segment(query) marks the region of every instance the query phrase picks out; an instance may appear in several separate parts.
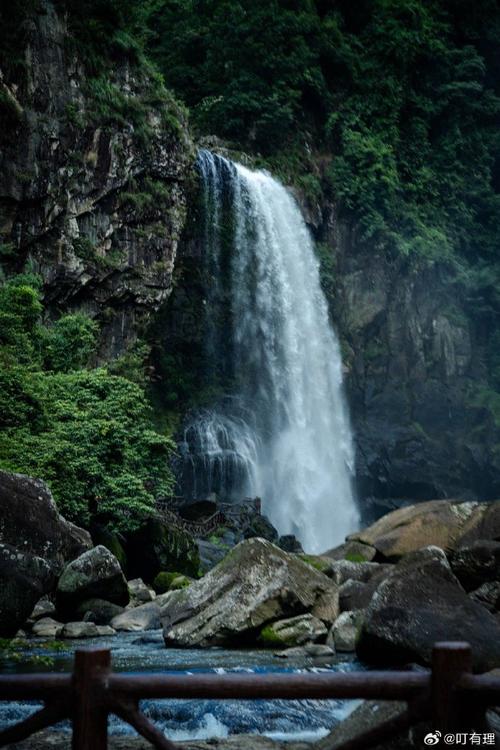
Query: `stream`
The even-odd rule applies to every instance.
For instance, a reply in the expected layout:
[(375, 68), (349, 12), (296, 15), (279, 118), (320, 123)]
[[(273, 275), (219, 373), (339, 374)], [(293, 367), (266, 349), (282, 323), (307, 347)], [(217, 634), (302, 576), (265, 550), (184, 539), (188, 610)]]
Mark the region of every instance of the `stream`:
[[(109, 647), (112, 651), (112, 662), (114, 671), (164, 673), (220, 673), (237, 672), (258, 674), (338, 671), (360, 670), (360, 665), (348, 657), (337, 656), (321, 663), (305, 658), (280, 660), (267, 650), (232, 650), (218, 649), (194, 650), (165, 649), (161, 631), (150, 631), (146, 633), (127, 633), (105, 638), (60, 642), (56, 646), (41, 639), (32, 639), (24, 661), (5, 659), (0, 663), (1, 673), (40, 672), (48, 670), (58, 672), (71, 671), (75, 648), (94, 646)], [(318, 700), (285, 701), (280, 700), (148, 700), (141, 703), (143, 712), (173, 740), (201, 740), (226, 737), (236, 734), (261, 734), (275, 739), (312, 741), (323, 737), (358, 705), (360, 701)], [(35, 710), (35, 702), (0, 703), (0, 729), (24, 719)], [(112, 715), (109, 727), (112, 734), (135, 734), (134, 730)], [(51, 667), (33, 663), (29, 655), (51, 657)], [(57, 728), (69, 731), (70, 727), (66, 721)]]

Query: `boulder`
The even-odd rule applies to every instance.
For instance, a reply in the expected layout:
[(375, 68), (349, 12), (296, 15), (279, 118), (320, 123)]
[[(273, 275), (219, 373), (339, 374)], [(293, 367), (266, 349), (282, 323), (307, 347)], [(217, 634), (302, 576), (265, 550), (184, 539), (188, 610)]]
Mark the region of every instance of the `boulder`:
[(77, 639), (93, 637), (97, 637), (99, 633), (97, 626), (91, 622), (69, 622), (64, 625), (61, 635), (63, 638), (70, 639)]
[(470, 593), (470, 597), (477, 602), (493, 613), (496, 613), (500, 611), (500, 581), (491, 581), (483, 584), (474, 591)]
[(102, 599), (95, 598), (82, 601), (76, 609), (76, 615), (83, 620), (89, 620), (100, 626), (105, 626), (109, 624), (112, 619), (124, 611), (124, 607)]
[(333, 560), (345, 560), (353, 562), (371, 562), (375, 557), (377, 553), (375, 547), (354, 540), (352, 541), (348, 541), (338, 546), (323, 553), (321, 557), (327, 557)]
[(360, 581), (349, 580), (340, 586), (339, 591), (339, 612), (359, 610), (365, 609), (370, 603), (376, 588), (372, 585), (367, 584)]
[(160, 605), (153, 601), (131, 609), (127, 609), (112, 619), (110, 625), (117, 631), (125, 631), (129, 632), (151, 630), (157, 629), (161, 627), (160, 616)]
[(67, 521), (58, 511), (50, 490), (43, 481), (19, 474), (0, 471), (0, 542), (14, 546), (24, 553), (50, 561), (56, 571), (60, 572), (64, 565), (92, 547), (92, 542), (88, 532)]
[(336, 587), (326, 576), (300, 560), (297, 556), (285, 552), (268, 541), (256, 538), (242, 542), (233, 549), (222, 562), (201, 579), (187, 588), (166, 594), (167, 599), (161, 614), (166, 646), (186, 647), (224, 645), (232, 645), (245, 639), (250, 640), (255, 639), (261, 627), (275, 620), (290, 617), (310, 611), (322, 596), (335, 591)]
[(335, 586), (319, 596), (311, 611), (312, 615), (329, 625), (336, 620), (340, 612), (339, 603), (339, 589)]
[(331, 632), (331, 637), (335, 646), (335, 650), (341, 652), (351, 652), (355, 651), (355, 647), (357, 636), (363, 620), (363, 612), (359, 611), (346, 611), (341, 613), (333, 625)]
[(416, 661), (426, 664), (430, 662), (434, 642), (445, 640), (456, 640), (467, 641), (471, 644), (475, 671), (484, 671), (500, 665), (500, 627), (496, 620), (486, 609), (469, 598), (454, 575), (443, 551), (435, 547), (428, 547), (410, 555), (396, 566), (387, 579), (380, 584), (369, 605), (357, 644), (357, 652), (360, 658), (369, 663), (392, 665)]
[(110, 626), (108, 625), (96, 625), (98, 637), (105, 637), (112, 636), (116, 634), (116, 630)]
[(478, 540), (485, 540), (500, 541), (500, 501), (496, 501), (488, 504), (479, 504), (470, 516), (464, 526), (460, 537), (458, 546), (467, 546)]
[(379, 582), (389, 574), (393, 566), (389, 564), (381, 564), (370, 562), (353, 562), (345, 560), (332, 561), (324, 571), (339, 586), (349, 580), (360, 581), (366, 583), (374, 578)]
[(154, 600), (156, 596), (155, 591), (144, 583), (141, 578), (139, 578), (128, 581), (128, 587), (130, 598), (129, 607), (134, 607)]
[(94, 546), (103, 545), (117, 558), (125, 575), (127, 575), (127, 558), (124, 546), (125, 540), (123, 536), (115, 532), (110, 531), (101, 525), (94, 522), (90, 528), (91, 535)]
[(325, 639), (328, 631), (323, 622), (309, 613), (295, 617), (277, 621), (265, 626), (261, 631), (257, 641), (268, 647), (275, 647), (279, 645), (283, 647), (291, 647), (300, 645)]
[(128, 567), (131, 574), (135, 577), (139, 577), (148, 582), (152, 582), (159, 572), (173, 570), (186, 575), (195, 577), (199, 574), (200, 558), (197, 545), (194, 539), (190, 534), (174, 528), (155, 518), (149, 518), (138, 531), (134, 532), (128, 539), (127, 551)]
[[(390, 701), (363, 701), (349, 716), (337, 724), (329, 734), (314, 744), (315, 750), (334, 750), (352, 742), (353, 744), (366, 733), (372, 731), (387, 721), (395, 719), (404, 714), (407, 708), (406, 703)], [(408, 730), (401, 735), (389, 740), (384, 740), (382, 744), (374, 742), (370, 750), (407, 750), (412, 747), (425, 747), (424, 743), (414, 746), (408, 739)]]
[(485, 582), (500, 581), (500, 542), (479, 540), (465, 547), (461, 547), (450, 555), (450, 562), (453, 572), (467, 591), (473, 590)]
[(58, 582), (56, 596), (57, 610), (65, 615), (74, 613), (82, 602), (89, 599), (97, 598), (121, 605), (126, 605), (130, 599), (127, 584), (118, 561), (110, 551), (105, 546), (100, 545), (88, 551), (66, 566)]
[(64, 626), (63, 624), (50, 617), (43, 617), (33, 624), (32, 633), (33, 636), (53, 639), (61, 636)]
[(282, 549), (287, 552), (300, 554), (304, 552), (301, 544), (299, 540), (292, 534), (280, 536), (277, 545)]
[(388, 560), (396, 560), (407, 554), (429, 545), (433, 545), (448, 550), (457, 547), (466, 529), (466, 525), (473, 515), (484, 512), (487, 506), (471, 502), (458, 503), (446, 500), (435, 500), (401, 508), (387, 514), (363, 531), (350, 535), (348, 539), (373, 546), (379, 555)]
[(45, 617), (50, 617), (56, 613), (56, 609), (54, 603), (49, 600), (48, 597), (44, 596), (36, 603), (34, 608), (28, 620), (29, 623), (33, 623)]
[(0, 543), (0, 637), (12, 637), (26, 621), (32, 612), (35, 605), (42, 596), (52, 590), (55, 583), (53, 566), (43, 559), (26, 552), (22, 552), (11, 545)]
[(335, 652), (333, 648), (325, 644), (310, 643), (299, 647), (293, 647), (274, 653), (274, 656), (280, 658), (297, 658), (301, 659), (305, 657), (325, 659), (323, 658), (330, 658), (335, 656)]
[(201, 539), (197, 539), (197, 544), (200, 561), (200, 571), (204, 574), (211, 570), (220, 562), (224, 559), (228, 552), (227, 548), (206, 540)]

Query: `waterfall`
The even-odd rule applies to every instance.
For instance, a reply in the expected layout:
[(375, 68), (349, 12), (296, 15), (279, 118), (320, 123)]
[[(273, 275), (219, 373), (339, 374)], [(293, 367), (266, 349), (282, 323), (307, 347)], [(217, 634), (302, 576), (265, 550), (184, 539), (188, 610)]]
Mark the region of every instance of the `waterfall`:
[[(210, 282), (206, 300), (207, 373), (221, 367), (229, 375), (233, 394), (211, 410), (199, 413), (185, 429), (185, 463), (207, 488), (227, 496), (260, 495), (264, 511), (282, 534), (296, 534), (307, 551), (320, 552), (342, 541), (357, 525), (358, 515), (353, 493), (354, 455), (352, 437), (342, 387), (341, 355), (337, 338), (330, 324), (326, 300), (320, 286), (319, 269), (313, 243), (299, 209), (289, 192), (266, 172), (250, 170), (207, 151), (201, 151), (198, 162), (203, 188), (203, 205), (205, 217), (204, 256)], [(214, 312), (218, 303), (227, 313), (221, 316)]]

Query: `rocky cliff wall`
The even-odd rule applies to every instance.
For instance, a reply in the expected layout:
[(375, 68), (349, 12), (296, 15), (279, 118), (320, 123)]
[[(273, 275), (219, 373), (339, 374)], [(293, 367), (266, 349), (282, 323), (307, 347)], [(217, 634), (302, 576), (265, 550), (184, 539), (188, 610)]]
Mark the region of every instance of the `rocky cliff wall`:
[(499, 432), (492, 410), (485, 406), (481, 395), (489, 390), (484, 348), (488, 333), (458, 284), (455, 273), (444, 265), (419, 263), (403, 257), (392, 257), (362, 243), (355, 230), (339, 220), (334, 205), (326, 201), (314, 211), (306, 210), (313, 232), (333, 258), (332, 316), (342, 339), (347, 390), (356, 439), (358, 488), (361, 498), (376, 500), (370, 511), (370, 501), (364, 503), (369, 514), (378, 515), (383, 510), (406, 501), (445, 497), (492, 499), (499, 494), (498, 454)]
[(2, 126), (0, 158), (0, 225), (3, 261), (10, 271), (28, 267), (43, 277), (45, 306), (50, 316), (57, 316), (61, 311), (82, 310), (102, 324), (98, 361), (115, 357), (134, 342), (140, 329), (170, 292), (177, 245), (186, 217), (186, 192), (193, 152), (183, 113), (162, 86), (153, 71), (124, 54), (116, 56), (111, 66), (98, 75), (90, 74), (75, 45), (63, 16), (57, 14), (52, 3), (44, 0), (36, 14), (25, 23), (24, 75), (18, 80), (0, 72)]

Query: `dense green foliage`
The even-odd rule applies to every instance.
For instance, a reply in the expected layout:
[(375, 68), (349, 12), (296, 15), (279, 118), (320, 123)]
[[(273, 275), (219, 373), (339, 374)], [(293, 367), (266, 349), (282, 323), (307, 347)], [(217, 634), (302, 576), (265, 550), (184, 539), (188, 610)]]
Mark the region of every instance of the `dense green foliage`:
[(499, 127), (500, 119), (498, 45), (500, 41), (500, 13), (495, 0), (385, 0), (359, 2), (312, 0), (155, 0), (150, 19), (152, 37), (149, 45), (172, 88), (190, 105), (195, 123), (203, 132), (213, 132), (266, 155), (300, 177), (301, 165), (297, 155), (308, 141), (333, 156), (326, 171), (327, 183), (344, 211), (360, 223), (362, 239), (407, 254), (443, 259), (457, 254), (490, 259), (499, 243)]
[(105, 369), (85, 369), (95, 349), (97, 325), (83, 314), (66, 314), (49, 327), (41, 324), (42, 307), (37, 279), (18, 275), (0, 287), (0, 467), (40, 477), (48, 482), (63, 513), (77, 523), (87, 525), (96, 518), (110, 528), (124, 531), (133, 530), (150, 511), (156, 495), (169, 495), (172, 489), (172, 476), (168, 466), (172, 442), (153, 430), (151, 412), (142, 387), (121, 376), (111, 374)]

